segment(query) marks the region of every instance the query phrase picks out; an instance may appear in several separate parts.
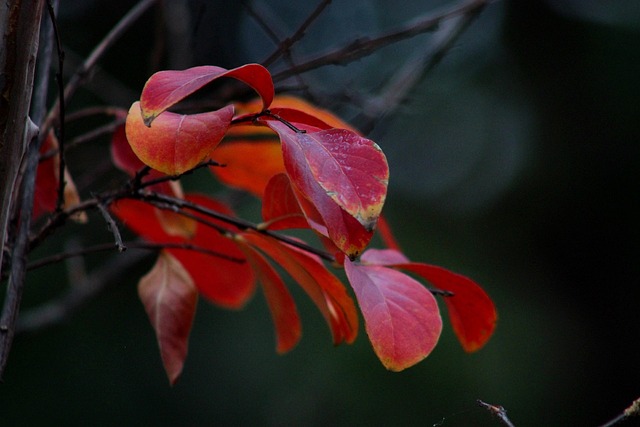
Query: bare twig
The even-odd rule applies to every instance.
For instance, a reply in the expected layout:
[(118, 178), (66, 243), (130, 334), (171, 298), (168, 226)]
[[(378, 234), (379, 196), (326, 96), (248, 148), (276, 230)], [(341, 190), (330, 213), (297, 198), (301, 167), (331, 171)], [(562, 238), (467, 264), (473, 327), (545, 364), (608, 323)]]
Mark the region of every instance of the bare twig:
[[(98, 45), (94, 49), (76, 71), (65, 87), (64, 94), (64, 99), (70, 99), (75, 92), (84, 81), (102, 57), (115, 42), (152, 6), (159, 0), (141, 0), (138, 4), (131, 9), (112, 29)], [(60, 120), (57, 103), (50, 111), (45, 124), (45, 129), (50, 128), (54, 122)]]
[(634, 400), (631, 405), (627, 408), (620, 414), (613, 419), (602, 425), (599, 427), (611, 427), (621, 422), (626, 420), (631, 417), (636, 416), (636, 417), (640, 416), (640, 397), (639, 399)]
[[(156, 242), (135, 241), (124, 243), (127, 248), (133, 249), (159, 251), (165, 249), (183, 249), (202, 253), (236, 263), (244, 263), (245, 260), (231, 256), (227, 254), (215, 251), (196, 245), (188, 243)], [(30, 271), (63, 261), (67, 259), (97, 253), (113, 251), (114, 247), (112, 243), (105, 243), (77, 249), (73, 250), (68, 250), (64, 252), (41, 258), (28, 264), (26, 269)]]
[(16, 333), (32, 332), (59, 323), (67, 318), (86, 303), (96, 297), (110, 285), (118, 283), (123, 271), (132, 267), (144, 258), (145, 254), (141, 252), (127, 254), (127, 256), (116, 256), (105, 263), (98, 269), (87, 276), (86, 280), (70, 289), (68, 293), (57, 300), (53, 300), (41, 306), (22, 313), (16, 328)]
[(59, 178), (58, 191), (56, 210), (61, 210), (64, 203), (64, 193), (66, 183), (64, 171), (66, 167), (65, 156), (65, 102), (63, 76), (64, 66), (64, 52), (61, 46), (60, 37), (54, 7), (52, 3), (48, 0), (47, 8), (50, 20), (52, 24), (58, 59), (58, 70), (56, 73), (56, 78), (58, 89), (58, 96), (59, 98), (57, 103), (60, 120), (60, 125), (57, 130), (58, 147), (60, 155), (59, 154), (58, 174)]
[(478, 405), (488, 411), (494, 416), (503, 424), (508, 427), (515, 427), (513, 423), (509, 419), (506, 414), (507, 412), (504, 407), (490, 404), (478, 399), (477, 401)]
[(102, 202), (98, 202), (97, 206), (106, 223), (108, 228), (112, 233), (114, 237), (115, 241), (115, 245), (119, 252), (124, 252), (127, 248), (123, 243), (121, 235), (118, 227), (106, 208)]
[[(267, 59), (263, 61), (263, 66), (268, 67), (282, 55), (288, 55), (292, 46), (304, 37), (307, 30), (311, 25), (331, 3), (332, 0), (322, 0), (295, 32), (292, 36), (278, 42), (278, 47)], [(262, 21), (259, 16), (254, 16), (260, 24)], [(263, 24), (263, 28), (269, 29), (270, 28)], [(274, 34), (270, 33), (273, 39)]]
[(434, 30), (445, 20), (456, 16), (465, 15), (482, 8), (492, 0), (472, 0), (444, 12), (423, 16), (406, 24), (401, 27), (372, 38), (359, 38), (345, 46), (340, 47), (319, 55), (295, 66), (274, 74), (273, 81), (278, 81), (328, 65), (345, 65), (368, 55), (388, 45)]
[(416, 56), (409, 60), (396, 72), (380, 95), (366, 102), (359, 117), (353, 121), (358, 123), (359, 129), (366, 134), (370, 132), (376, 124), (384, 115), (393, 110), (401, 103), (425, 75), (437, 66), (461, 35), (484, 8), (484, 3), (478, 7), (470, 10), (466, 13), (442, 20), (439, 30), (434, 34), (432, 46), (424, 52), (418, 52)]

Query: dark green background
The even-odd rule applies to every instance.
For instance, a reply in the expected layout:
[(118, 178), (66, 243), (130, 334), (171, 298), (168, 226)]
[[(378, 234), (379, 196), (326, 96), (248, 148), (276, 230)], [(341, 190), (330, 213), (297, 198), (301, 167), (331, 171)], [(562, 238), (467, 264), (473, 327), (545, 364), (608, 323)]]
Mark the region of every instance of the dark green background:
[[(439, 345), (425, 361), (402, 373), (389, 373), (378, 363), (363, 332), (354, 345), (334, 348), (321, 317), (303, 295), (295, 293), (303, 317), (304, 339), (294, 351), (284, 356), (275, 355), (272, 325), (260, 294), (242, 312), (228, 312), (200, 301), (185, 370), (176, 387), (168, 387), (152, 332), (136, 294), (136, 281), (152, 264), (151, 256), (135, 270), (122, 272), (121, 279), (62, 325), (17, 338), (0, 393), (0, 425), (390, 425), (459, 426), (500, 424), (474, 402), (478, 399), (505, 406), (515, 425), (602, 425), (640, 396), (639, 225), (640, 119), (640, 9), (633, 0), (604, 6), (594, 1), (500, 1), (487, 7), (436, 69), (426, 75), (397, 110), (381, 118), (371, 133), (390, 159), (391, 183), (385, 210), (406, 253), (414, 260), (438, 264), (476, 279), (493, 298), (501, 315), (495, 335), (484, 349), (472, 355), (463, 353), (447, 322)], [(210, 64), (231, 67), (264, 59), (274, 47), (237, 2), (193, 1), (186, 49), (166, 44), (186, 56), (164, 56), (155, 66)], [(360, 36), (372, 35), (447, 3), (336, 0), (294, 49), (294, 59), (332, 48)], [(303, 76), (317, 98), (349, 119), (358, 118), (358, 106), (337, 95), (366, 95), (380, 86), (413, 53), (428, 46), (432, 36), (425, 35), (344, 67), (329, 67)], [(129, 106), (153, 70), (154, 25), (163, 18), (151, 12), (100, 64), (117, 86), (80, 92), (69, 107), (71, 111), (93, 101)], [(65, 1), (61, 11), (60, 30), (71, 69), (75, 53), (83, 58), (133, 2), (117, 1)], [(281, 36), (290, 36), (317, 2), (264, 1), (259, 4)], [(29, 279), (24, 311), (64, 291), (66, 280), (62, 266), (35, 272)], [(106, 139), (71, 153), (73, 175), (87, 178), (108, 156)], [(53, 249), (72, 238), (85, 243), (112, 239), (96, 215), (89, 226), (72, 226), (45, 249)], [(204, 173), (188, 181), (192, 187), (207, 188), (209, 177)], [(87, 259), (88, 269), (104, 260), (100, 256)]]

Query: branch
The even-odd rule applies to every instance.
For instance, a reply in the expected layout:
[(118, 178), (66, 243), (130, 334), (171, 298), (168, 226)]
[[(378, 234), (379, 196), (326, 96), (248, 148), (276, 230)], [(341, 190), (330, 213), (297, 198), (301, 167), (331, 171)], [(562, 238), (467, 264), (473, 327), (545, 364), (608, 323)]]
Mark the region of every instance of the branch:
[[(278, 47), (267, 59), (263, 61), (263, 65), (267, 67), (277, 60), (281, 55), (287, 55), (287, 59), (291, 61), (290, 50), (292, 46), (304, 37), (306, 31), (311, 25), (331, 3), (332, 0), (322, 0), (295, 32), (292, 36), (280, 41)], [(256, 14), (252, 14), (258, 23), (262, 25), (271, 37), (273, 38), (276, 36), (270, 30), (270, 28), (263, 23), (260, 16)]]
[[(126, 242), (126, 247), (132, 249), (159, 251), (165, 249), (181, 249), (193, 251), (220, 258), (235, 263), (244, 263), (245, 260), (199, 246), (187, 243), (174, 243), (170, 242), (162, 243), (155, 243), (143, 241)], [(64, 252), (41, 258), (28, 264), (26, 269), (30, 271), (63, 261), (70, 258), (88, 255), (97, 253), (113, 251), (114, 247), (112, 243), (104, 243), (74, 250), (69, 250)]]
[(465, 15), (482, 8), (492, 0), (472, 0), (441, 13), (425, 15), (399, 28), (373, 38), (359, 38), (347, 45), (319, 55), (314, 58), (309, 59), (303, 63), (289, 68), (273, 75), (273, 80), (278, 81), (328, 65), (344, 65), (369, 55), (386, 46), (434, 30), (445, 20), (456, 16)]
[(115, 245), (119, 252), (124, 252), (127, 248), (123, 243), (121, 235), (118, 227), (106, 208), (102, 202), (98, 202), (97, 206), (106, 223), (108, 228), (113, 234), (115, 241)]
[(478, 399), (477, 402), (479, 406), (484, 408), (488, 411), (494, 416), (503, 424), (508, 427), (515, 427), (513, 423), (509, 419), (507, 416), (506, 411), (504, 407), (500, 406), (493, 405), (482, 401), (482, 400)]
[(424, 52), (420, 52), (411, 59), (407, 60), (392, 77), (384, 90), (377, 96), (367, 101), (358, 118), (353, 121), (359, 122), (358, 128), (365, 134), (369, 133), (384, 115), (395, 109), (407, 96), (426, 74), (437, 66), (461, 35), (481, 12), (486, 4), (481, 4), (476, 8), (472, 9), (465, 13), (442, 20), (439, 30), (433, 36), (432, 45)]
[(118, 256), (103, 264), (103, 266), (90, 274), (86, 279), (72, 288), (68, 293), (56, 300), (47, 303), (22, 314), (17, 326), (17, 333), (32, 332), (59, 323), (67, 318), (84, 304), (97, 296), (111, 284), (119, 283), (123, 271), (132, 267), (144, 258), (144, 253), (132, 253), (125, 256)]
[[(116, 25), (94, 49), (76, 71), (67, 84), (64, 91), (64, 99), (70, 99), (75, 92), (81, 85), (102, 57), (108, 50), (148, 9), (159, 1), (157, 0), (141, 0), (138, 4), (131, 9)], [(50, 128), (54, 122), (59, 121), (58, 104), (56, 103), (49, 113), (45, 123), (45, 130)]]
[(620, 414), (613, 419), (602, 425), (599, 427), (611, 427), (633, 416), (640, 416), (640, 397), (639, 399), (634, 400), (631, 405), (627, 408)]

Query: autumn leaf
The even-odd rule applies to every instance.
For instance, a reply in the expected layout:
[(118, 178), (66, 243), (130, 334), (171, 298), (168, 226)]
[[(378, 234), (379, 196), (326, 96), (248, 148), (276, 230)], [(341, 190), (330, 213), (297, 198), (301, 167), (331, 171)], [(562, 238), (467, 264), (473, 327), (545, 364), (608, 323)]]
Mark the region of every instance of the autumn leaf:
[(289, 179), (286, 174), (283, 173), (273, 176), (265, 188), (262, 206), (263, 227), (272, 230), (279, 230), (291, 228), (308, 228), (309, 225), (293, 191)]
[[(297, 132), (278, 121), (270, 121), (266, 123), (279, 134), (281, 139), (285, 167), (293, 185), (299, 193), (315, 207), (327, 229), (327, 234), (339, 248), (353, 258), (365, 248), (370, 239), (385, 200), (388, 178), (388, 166), (384, 155), (375, 143), (350, 131), (342, 129), (331, 129), (314, 132)], [(304, 202), (300, 201), (305, 212), (309, 213)], [(342, 213), (343, 212), (356, 221), (350, 221)], [(354, 230), (357, 238), (349, 238)], [(358, 222), (361, 229), (351, 223)]]
[(354, 341), (357, 335), (358, 325), (358, 319), (355, 305), (340, 280), (328, 271), (321, 261), (307, 253), (269, 237), (249, 231), (239, 235), (240, 239), (265, 253), (284, 269), (306, 292), (323, 315), (332, 332), (333, 340), (335, 345), (345, 342), (350, 343)]
[(143, 123), (148, 126), (164, 111), (215, 80), (224, 77), (233, 78), (242, 81), (254, 89), (260, 95), (263, 104), (262, 109), (268, 108), (274, 98), (274, 88), (271, 76), (267, 69), (258, 64), (248, 64), (229, 70), (214, 66), (200, 66), (178, 71), (170, 70), (157, 72), (149, 78), (143, 89), (140, 100)]
[[(60, 183), (60, 161), (59, 152), (55, 154), (39, 162), (36, 174), (35, 190), (33, 208), (33, 215), (34, 219), (48, 212), (54, 212), (58, 201), (58, 190)], [(64, 176), (65, 186), (63, 194), (63, 208), (70, 208), (80, 203), (80, 197), (74, 182), (67, 168), (64, 168)], [(60, 145), (53, 131), (50, 131), (40, 148), (40, 155), (46, 154), (53, 150), (57, 150)], [(86, 223), (88, 219), (86, 212), (81, 211), (71, 216), (71, 219), (79, 223)]]
[[(163, 228), (156, 213), (158, 209), (147, 203), (137, 200), (123, 199), (111, 204), (111, 211), (124, 222), (126, 226), (145, 239), (151, 242), (177, 244), (186, 243), (210, 251), (209, 253), (189, 249), (171, 248), (165, 250), (180, 261), (192, 278), (200, 293), (210, 301), (225, 308), (237, 309), (244, 306), (255, 290), (255, 277), (250, 265), (245, 261), (244, 256), (234, 241), (228, 238), (213, 228), (197, 223), (195, 232), (191, 238), (186, 238), (183, 234), (171, 235)], [(186, 199), (209, 209), (228, 215), (233, 214), (227, 207), (207, 196), (188, 194)], [(211, 223), (224, 227), (229, 226), (221, 221), (208, 219)], [(195, 216), (204, 217), (200, 213)]]
[(163, 251), (159, 256), (151, 271), (141, 278), (138, 284), (138, 293), (156, 334), (163, 364), (170, 383), (175, 384), (182, 371), (188, 348), (188, 341), (197, 303), (197, 289), (188, 273), (180, 263), (174, 257)]
[[(280, 143), (272, 132), (267, 130), (267, 134), (263, 136), (263, 140), (239, 140), (223, 141), (210, 156), (225, 167), (211, 166), (210, 169), (220, 181), (229, 186), (247, 191), (258, 197), (262, 197), (268, 182), (274, 175), (285, 172)], [(254, 129), (260, 129), (255, 126), (250, 126)]]
[(147, 127), (143, 121), (139, 102), (135, 102), (130, 108), (126, 123), (126, 136), (133, 151), (140, 160), (145, 164), (168, 175), (179, 175), (193, 168), (206, 159), (222, 139), (233, 117), (233, 106), (228, 106), (216, 111), (199, 114), (183, 115), (170, 112), (165, 112), (156, 119), (151, 127)]
[[(306, 123), (321, 129), (334, 128), (343, 129), (347, 129), (357, 133), (357, 130), (332, 112), (314, 105), (303, 99), (289, 95), (276, 95), (269, 109), (273, 113), (290, 122)], [(237, 114), (245, 114), (257, 111), (260, 109), (261, 100), (257, 99), (244, 103), (235, 103)], [(230, 130), (235, 134), (235, 126)], [(302, 117), (309, 117), (312, 122)]]
[(362, 255), (361, 260), (368, 264), (385, 265), (414, 273), (420, 276), (439, 289), (452, 292), (453, 296), (443, 298), (446, 304), (453, 329), (464, 350), (468, 352), (475, 352), (484, 346), (494, 332), (497, 320), (497, 312), (492, 300), (480, 286), (472, 280), (466, 277), (437, 266), (420, 263), (411, 262), (399, 252), (394, 250), (381, 250), (369, 249)]
[(437, 343), (442, 329), (442, 322), (435, 298), (427, 289), (414, 279), (398, 271), (380, 265), (359, 265), (349, 260), (345, 260), (345, 269), (350, 283), (354, 291), (365, 321), (365, 329), (376, 354), (386, 368), (393, 371), (400, 371), (412, 366), (428, 356)]
[(273, 320), (276, 332), (276, 351), (280, 354), (288, 352), (299, 342), (302, 332), (301, 322), (293, 299), (280, 276), (263, 255), (248, 245), (241, 244), (240, 248), (244, 253), (257, 275), (262, 287), (263, 292)]

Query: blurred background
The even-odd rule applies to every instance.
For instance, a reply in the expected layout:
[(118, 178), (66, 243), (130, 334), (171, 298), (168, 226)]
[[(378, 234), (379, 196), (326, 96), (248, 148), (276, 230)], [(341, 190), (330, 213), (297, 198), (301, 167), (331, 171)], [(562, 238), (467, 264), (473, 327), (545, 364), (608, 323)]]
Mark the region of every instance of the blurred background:
[[(599, 425), (614, 417), (640, 395), (640, 263), (639, 188), (640, 145), (640, 6), (635, 0), (494, 1), (472, 22), (435, 68), (418, 75), (398, 105), (377, 109), (401, 68), (417, 71), (451, 29), (449, 21), (434, 32), (387, 47), (366, 58), (341, 66), (327, 66), (279, 83), (281, 90), (309, 87), (297, 93), (331, 109), (367, 132), (388, 155), (392, 177), (385, 212), (406, 254), (414, 260), (440, 265), (476, 279), (496, 302), (500, 319), (493, 339), (478, 353), (464, 354), (447, 321), (440, 343), (425, 361), (401, 373), (389, 373), (379, 364), (363, 332), (353, 345), (334, 348), (321, 316), (303, 294), (294, 292), (302, 316), (304, 336), (298, 347), (284, 357), (275, 354), (273, 329), (263, 298), (259, 294), (240, 312), (225, 311), (200, 300), (185, 369), (177, 385), (169, 388), (150, 326), (136, 292), (137, 279), (154, 263), (151, 255), (121, 273), (109, 288), (60, 325), (17, 337), (0, 392), (0, 425), (362, 425), (493, 426), (501, 424), (476, 403), (476, 399), (505, 406), (514, 425)], [(266, 59), (275, 47), (263, 24), (281, 39), (291, 36), (320, 2), (316, 1), (261, 0), (242, 2), (172, 0), (148, 13), (104, 58), (91, 83), (69, 104), (69, 111), (97, 103), (129, 108), (152, 71), (208, 64), (230, 68)], [(344, 45), (357, 38), (374, 36), (460, 3), (439, 1), (334, 0), (290, 52), (294, 63)], [(61, 2), (59, 27), (69, 70), (74, 69), (135, 1), (70, 0)], [(67, 266), (61, 265), (32, 272), (25, 295), (23, 313), (68, 290)], [(106, 137), (71, 152), (70, 168), (81, 188), (109, 157)], [(71, 225), (35, 256), (68, 246), (113, 239), (96, 215), (91, 226)], [(191, 187), (209, 188), (211, 177), (206, 172), (189, 180)], [(88, 257), (82, 268), (96, 269), (106, 256)], [(92, 122), (68, 127), (71, 135), (91, 129)], [(248, 199), (240, 210), (251, 217), (257, 204)], [(288, 67), (282, 60), (269, 67), (274, 74)], [(102, 189), (115, 178), (107, 172)]]

